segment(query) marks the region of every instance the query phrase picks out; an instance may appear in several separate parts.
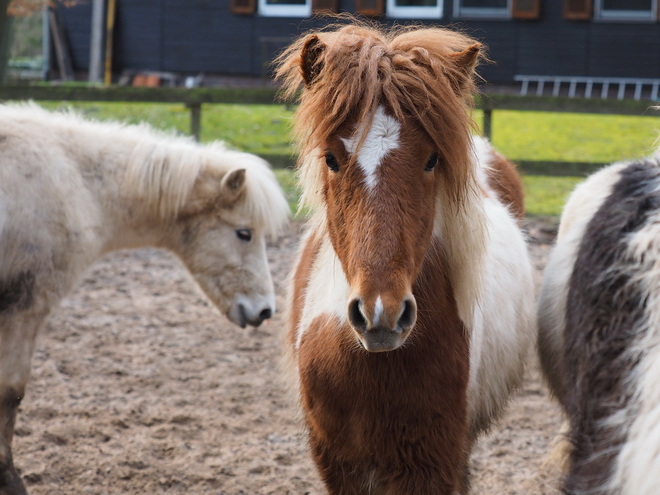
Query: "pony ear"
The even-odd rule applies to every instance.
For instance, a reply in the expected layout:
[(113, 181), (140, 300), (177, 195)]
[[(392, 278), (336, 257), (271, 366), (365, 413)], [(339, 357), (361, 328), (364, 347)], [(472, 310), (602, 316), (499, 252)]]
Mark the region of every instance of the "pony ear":
[(239, 197), (245, 188), (246, 170), (241, 168), (236, 168), (222, 175), (213, 170), (202, 170), (186, 203), (181, 210), (182, 216), (193, 215), (210, 208), (231, 206)]
[(472, 80), (473, 74), (480, 57), (480, 53), (482, 45), (479, 43), (475, 43), (464, 50), (450, 55), (450, 60), (454, 63), (456, 70), (456, 75), (452, 83), (459, 95), (463, 94), (466, 88), (470, 86), (469, 82)]
[(317, 35), (312, 35), (305, 42), (301, 51), (301, 61), (300, 66), (304, 83), (307, 88), (310, 88), (322, 69), (322, 64), (320, 61), (320, 57), (326, 47), (321, 41)]
[(221, 181), (220, 188), (220, 200), (223, 206), (227, 206), (233, 204), (243, 192), (246, 186), (246, 169), (242, 168), (236, 168), (225, 174)]

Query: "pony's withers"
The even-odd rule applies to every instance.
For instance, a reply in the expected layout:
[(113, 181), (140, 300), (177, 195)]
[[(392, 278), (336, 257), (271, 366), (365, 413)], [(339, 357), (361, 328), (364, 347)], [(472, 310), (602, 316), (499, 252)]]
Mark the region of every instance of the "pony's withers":
[(301, 398), (310, 434), (312, 453), (331, 493), (449, 493), (466, 490), (464, 473), (471, 442), (501, 409), (512, 387), (519, 381), (530, 337), (531, 307), (531, 269), (516, 215), (523, 211), (520, 182), (511, 165), (503, 162), (486, 141), (473, 139), (470, 133), (474, 68), (480, 57), (480, 45), (464, 35), (441, 29), (407, 29), (381, 30), (362, 25), (347, 25), (303, 36), (280, 57), (278, 73), (289, 95), (304, 85), (294, 127), (301, 151), (300, 171), (304, 203), (315, 211), (293, 276), (289, 336), (290, 348), (299, 372)]

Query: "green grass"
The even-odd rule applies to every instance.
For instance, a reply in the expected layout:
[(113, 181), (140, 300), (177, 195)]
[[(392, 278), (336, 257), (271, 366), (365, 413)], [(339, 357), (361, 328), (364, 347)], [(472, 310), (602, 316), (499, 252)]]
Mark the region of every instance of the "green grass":
[(577, 177), (535, 176), (523, 176), (523, 184), (525, 191), (525, 201), (526, 211), (528, 215), (537, 216), (556, 216), (560, 215), (564, 204), (570, 193), (578, 183), (584, 179)]
[[(660, 119), (652, 117), (536, 112), (520, 112), (503, 110), (493, 112), (492, 123), (492, 143), (507, 157), (514, 160), (563, 161), (605, 163), (626, 159), (639, 158), (650, 154), (657, 146), (657, 141), (660, 134)], [(476, 112), (475, 119), (481, 124), (481, 112)]]
[[(659, 118), (603, 115), (532, 112), (496, 111), (493, 115), (493, 144), (506, 156), (513, 160), (568, 161), (603, 163), (646, 156), (655, 148), (660, 129)], [(282, 105), (203, 105), (201, 141), (225, 140), (231, 147), (258, 154), (292, 156), (293, 150), (289, 138), (293, 111)], [(145, 121), (157, 128), (187, 135), (190, 127), (189, 112), (182, 104), (79, 102), (41, 102), (44, 106), (51, 109), (71, 107), (91, 118), (102, 120), (116, 120), (134, 123)], [(526, 191), (527, 212), (532, 215), (559, 215), (568, 194), (581, 179), (573, 177), (528, 176), (523, 178)], [(291, 171), (277, 170), (277, 175), (285, 190), (294, 211), (296, 212), (299, 194)], [(482, 114), (477, 110), (475, 120), (481, 125)]]

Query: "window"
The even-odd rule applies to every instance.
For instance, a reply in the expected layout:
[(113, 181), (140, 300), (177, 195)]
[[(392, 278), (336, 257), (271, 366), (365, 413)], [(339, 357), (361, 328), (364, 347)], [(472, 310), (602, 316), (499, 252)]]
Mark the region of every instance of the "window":
[(602, 20), (633, 21), (653, 21), (657, 19), (657, 2), (653, 0), (595, 0), (595, 19)]
[(279, 17), (307, 17), (311, 15), (312, 11), (311, 0), (259, 0), (259, 13), (264, 16)]
[(455, 0), (454, 9), (454, 13), (455, 17), (484, 18), (510, 18), (509, 0)]
[(387, 16), (393, 18), (432, 18), (437, 19), (442, 17), (442, 5), (444, 0), (387, 0)]

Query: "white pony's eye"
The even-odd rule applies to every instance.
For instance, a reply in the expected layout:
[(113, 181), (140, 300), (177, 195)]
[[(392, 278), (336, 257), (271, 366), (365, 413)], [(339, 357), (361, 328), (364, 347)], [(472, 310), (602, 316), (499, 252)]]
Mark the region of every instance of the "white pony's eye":
[(239, 239), (243, 241), (248, 242), (252, 239), (252, 232), (250, 229), (244, 228), (236, 230), (236, 234)]

